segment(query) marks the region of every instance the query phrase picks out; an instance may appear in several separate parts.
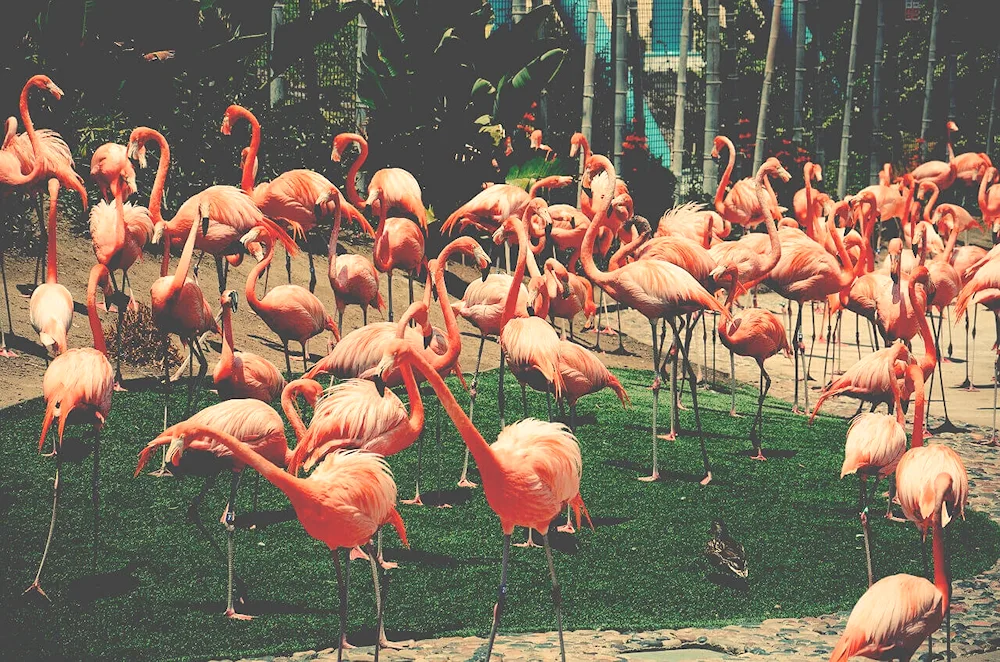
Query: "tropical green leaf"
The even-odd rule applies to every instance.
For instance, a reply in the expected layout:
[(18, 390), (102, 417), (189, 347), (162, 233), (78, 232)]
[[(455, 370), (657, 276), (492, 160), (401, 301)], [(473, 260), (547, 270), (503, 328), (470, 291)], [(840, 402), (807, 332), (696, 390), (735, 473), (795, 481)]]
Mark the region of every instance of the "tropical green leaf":
[(561, 49), (552, 49), (529, 63), (509, 78), (505, 76), (498, 85), (494, 105), (493, 116), (496, 121), (505, 126), (513, 127), (522, 114), (527, 110), (533, 100), (537, 99), (544, 88), (557, 74), (567, 52)]

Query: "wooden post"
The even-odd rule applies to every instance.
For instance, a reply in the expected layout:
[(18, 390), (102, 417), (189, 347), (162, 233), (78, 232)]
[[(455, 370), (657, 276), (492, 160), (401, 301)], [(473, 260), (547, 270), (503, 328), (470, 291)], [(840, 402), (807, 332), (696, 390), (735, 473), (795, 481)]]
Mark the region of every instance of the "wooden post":
[(927, 138), (931, 123), (931, 102), (933, 91), (933, 79), (937, 58), (936, 50), (937, 32), (940, 14), (939, 0), (933, 0), (933, 4), (928, 49), (928, 58), (925, 82), (925, 91), (920, 134), (921, 142), (921, 160), (927, 160)]
[(856, 62), (858, 36), (862, 4), (862, 0), (856, 0), (852, 25), (852, 34), (847, 77), (845, 89), (844, 112), (842, 126), (841, 144), (838, 171), (838, 198), (843, 199), (846, 194), (849, 157), (850, 128), (853, 111), (853, 92)]
[(679, 51), (675, 100), (675, 111), (673, 137), (671, 148), (671, 171), (677, 179), (677, 197), (684, 195), (682, 180), (683, 161), (685, 136), (684, 137), (685, 108), (687, 92), (687, 63), (690, 35), (690, 22), (691, 0), (682, 0)]
[(775, 58), (778, 38), (780, 30), (780, 23), (782, 0), (774, 0), (771, 21), (768, 46), (765, 64), (765, 72), (762, 86), (758, 118), (755, 148), (754, 153), (753, 172), (757, 171), (764, 159), (764, 145), (766, 137), (767, 117), (770, 90), (773, 78)]
[(878, 178), (881, 162), (880, 155), (883, 139), (881, 123), (882, 73), (884, 61), (884, 31), (885, 27), (884, 14), (884, 0), (877, 0), (875, 51), (872, 73), (872, 136), (870, 156), (870, 185), (878, 184)]
[(706, 83), (705, 124), (703, 144), (703, 177), (702, 188), (704, 193), (711, 194), (716, 190), (716, 167), (711, 157), (714, 138), (719, 128), (719, 103), (721, 83), (719, 62), (721, 45), (720, 30), (719, 0), (706, 0)]
[[(285, 80), (283, 75), (279, 76), (275, 76), (274, 70), (269, 67), (269, 76), (270, 80), (269, 89), (269, 104), (272, 109), (285, 99)], [(273, 51), (275, 35), (278, 27), (284, 24), (284, 9), (285, 7), (283, 2), (275, 2), (271, 11), (271, 20), (269, 46), (269, 63), (271, 59), (270, 55)]]
[(796, 4), (795, 27), (795, 51), (793, 105), (793, 131), (792, 140), (800, 145), (804, 138), (804, 97), (806, 64), (805, 63), (805, 36), (806, 30), (807, 0), (795, 0)]

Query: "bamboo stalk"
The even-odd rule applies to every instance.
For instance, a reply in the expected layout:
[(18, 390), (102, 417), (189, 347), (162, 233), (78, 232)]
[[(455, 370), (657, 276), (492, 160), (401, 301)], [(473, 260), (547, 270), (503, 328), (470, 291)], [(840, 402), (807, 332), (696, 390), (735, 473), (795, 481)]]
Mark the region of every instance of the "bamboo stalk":
[(793, 131), (792, 140), (800, 144), (804, 138), (804, 98), (806, 65), (805, 60), (805, 43), (807, 4), (808, 0), (795, 0), (796, 4), (795, 29), (795, 68), (793, 98)]
[(690, 35), (690, 22), (691, 0), (682, 0), (679, 52), (675, 98), (675, 111), (673, 137), (671, 148), (671, 171), (678, 180), (678, 196), (683, 195), (681, 176), (683, 167), (685, 107), (687, 94), (687, 64)]
[(884, 0), (877, 0), (875, 51), (872, 73), (872, 139), (870, 155), (870, 172), (869, 183), (873, 185), (877, 184), (880, 167), (880, 149), (883, 141), (881, 122), (882, 72), (884, 61), (884, 33), (885, 29), (884, 10)]
[(627, 6), (628, 0), (613, 0), (613, 38), (614, 50), (613, 54), (614, 94), (613, 155), (613, 163), (616, 171), (621, 172), (623, 149), (623, 141), (627, 110), (627, 81), (628, 77), (626, 41), (627, 37)]
[[(596, 29), (598, 6), (597, 0), (588, 0), (586, 32), (585, 56), (583, 84), (581, 131), (590, 144), (593, 140), (593, 121), (595, 86)], [(581, 159), (579, 171), (581, 182), (585, 163)]]
[(993, 152), (993, 145), (995, 137), (995, 119), (997, 112), (997, 93), (1000, 86), (1000, 48), (996, 52), (994, 64), (994, 73), (993, 86), (987, 136), (986, 151), (992, 158)]
[(721, 81), (719, 64), (721, 47), (720, 30), (719, 0), (707, 0), (706, 25), (706, 83), (705, 122), (703, 148), (703, 179), (702, 188), (704, 193), (709, 194), (715, 192), (717, 169), (711, 155), (714, 138), (719, 128), (719, 104)]
[(857, 47), (861, 10), (863, 0), (856, 0), (852, 25), (852, 34), (847, 79), (845, 88), (844, 111), (842, 127), (841, 143), (838, 172), (838, 197), (842, 199), (846, 196), (848, 166), (850, 157), (849, 150), (851, 121), (853, 113), (853, 93), (857, 54)]
[(774, 64), (780, 27), (782, 0), (774, 0), (770, 26), (768, 46), (765, 64), (765, 73), (762, 86), (758, 118), (755, 149), (754, 153), (753, 170), (755, 173), (762, 163), (764, 156), (764, 144), (766, 136), (767, 115), (770, 91), (774, 73)]
[(937, 59), (936, 47), (938, 26), (940, 14), (939, 0), (934, 0), (933, 5), (928, 48), (928, 58), (925, 85), (925, 91), (921, 125), (921, 160), (927, 160), (927, 137), (931, 122), (931, 102), (933, 91), (934, 70), (936, 65)]

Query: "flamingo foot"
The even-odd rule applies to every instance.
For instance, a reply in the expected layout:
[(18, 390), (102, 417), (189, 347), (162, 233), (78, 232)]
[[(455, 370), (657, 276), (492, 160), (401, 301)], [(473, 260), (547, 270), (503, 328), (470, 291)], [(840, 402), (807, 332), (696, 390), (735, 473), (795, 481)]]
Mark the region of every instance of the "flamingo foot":
[(711, 482), (712, 478), (712, 474), (709, 470), (706, 475), (700, 482), (701, 485), (704, 486), (708, 485)]
[(541, 548), (542, 546), (534, 542), (533, 538), (529, 536), (529, 538), (526, 542), (522, 543), (514, 543), (513, 546), (523, 548)]
[(660, 476), (658, 471), (654, 471), (650, 476), (643, 476), (638, 478), (639, 481), (644, 482), (653, 482), (658, 481)]
[(969, 392), (977, 392), (980, 390), (971, 384), (969, 384), (969, 385), (961, 387), (964, 391)]
[(128, 392), (127, 389), (122, 386), (120, 380), (116, 380), (114, 383), (113, 387), (113, 391), (118, 392)]
[(615, 336), (619, 335), (617, 331), (610, 327), (605, 327), (599, 332), (604, 335)]
[(576, 530), (574, 526), (570, 523), (557, 527), (557, 531), (564, 533), (571, 534), (575, 534)]
[(40, 453), (40, 456), (46, 458), (52, 457), (56, 455), (57, 454), (55, 450), (52, 451), (48, 453)]
[(680, 402), (678, 402), (677, 405), (677, 409), (680, 411), (688, 411), (688, 408), (685, 406)]
[(890, 513), (885, 514), (885, 519), (886, 519), (892, 522), (902, 523), (906, 523), (910, 521), (905, 518), (901, 518), (894, 515)]
[(19, 355), (5, 347), (0, 347), (0, 357), (9, 358), (15, 358)]
[(474, 489), (479, 486), (475, 483), (474, 483), (463, 477), (457, 484), (456, 486), (470, 489)]
[(657, 435), (657, 438), (661, 440), (673, 442), (676, 441), (677, 437), (676, 433), (670, 432), (669, 434)]
[(41, 587), (39, 581), (35, 580), (21, 595), (25, 595), (29, 593), (34, 592), (43, 597), (50, 602), (52, 601), (49, 597)]
[(442, 509), (450, 509), (454, 507), (450, 504), (444, 503), (437, 505), (437, 508)]
[(129, 302), (127, 306), (127, 310), (134, 312), (138, 312), (139, 308), (138, 303), (134, 297), (130, 296), (129, 298)]
[(402, 650), (415, 644), (415, 640), (407, 640), (394, 642), (387, 639), (384, 634), (380, 636), (379, 645), (380, 649)]
[(946, 357), (942, 357), (941, 360), (942, 363), (947, 363), (949, 364), (955, 362), (950, 358)]
[(733, 418), (743, 418), (743, 416), (742, 415), (737, 413), (735, 409), (731, 409), (729, 413), (729, 416)]
[(162, 468), (149, 472), (149, 475), (156, 477), (172, 477), (173, 475), (169, 469), (165, 467), (160, 467)]
[(791, 411), (792, 414), (802, 415), (806, 415), (806, 411), (802, 409), (797, 406), (793, 406), (792, 410)]
[(368, 555), (358, 547), (354, 547), (349, 554), (349, 560), (363, 560), (368, 561), (369, 559)]
[(233, 620), (248, 621), (253, 619), (253, 616), (239, 613), (235, 611), (236, 610), (231, 608), (224, 611), (224, 615), (228, 618)]
[(422, 502), (419, 492), (412, 499), (406, 500), (401, 500), (401, 504), (420, 506), (426, 505)]
[(340, 650), (346, 650), (355, 649), (356, 647), (348, 642), (346, 635), (345, 635), (340, 644)]
[(762, 451), (762, 449), (758, 448), (757, 453), (757, 455), (751, 456), (750, 459), (753, 460), (762, 461), (766, 461), (767, 459), (764, 455)]
[(388, 570), (395, 569), (399, 567), (398, 563), (385, 561), (383, 558), (379, 558), (378, 561), (379, 564), (383, 570)]

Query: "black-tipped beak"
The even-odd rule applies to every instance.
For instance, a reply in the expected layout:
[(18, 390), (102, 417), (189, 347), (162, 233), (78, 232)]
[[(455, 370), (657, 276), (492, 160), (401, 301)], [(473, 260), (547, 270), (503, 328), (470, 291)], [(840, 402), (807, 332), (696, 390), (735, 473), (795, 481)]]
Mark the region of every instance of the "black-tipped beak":
[(432, 335), (427, 335), (423, 336), (423, 341), (424, 349), (428, 349), (430, 347), (432, 340)]
[(373, 380), (380, 397), (385, 396), (386, 384), (381, 374), (374, 376)]
[(435, 287), (431, 287), (431, 292), (433, 301), (438, 301), (438, 293)]
[(569, 283), (568, 282), (563, 284), (561, 298), (565, 300), (570, 298), (571, 294)]
[(553, 227), (551, 223), (547, 223), (545, 226), (545, 234), (547, 239), (551, 239), (551, 235)]
[(314, 204), (314, 215), (318, 222), (319, 219), (323, 218), (322, 206), (318, 204)]
[(535, 311), (534, 306), (528, 304), (527, 308), (527, 312), (529, 316), (535, 316)]
[(592, 191), (591, 187), (582, 186), (581, 189), (588, 197), (593, 197)]
[(210, 220), (207, 216), (202, 218), (202, 234), (205, 235), (207, 234), (209, 227)]
[(487, 265), (487, 266), (481, 269), (481, 278), (484, 283), (490, 274), (491, 270), (491, 265)]

